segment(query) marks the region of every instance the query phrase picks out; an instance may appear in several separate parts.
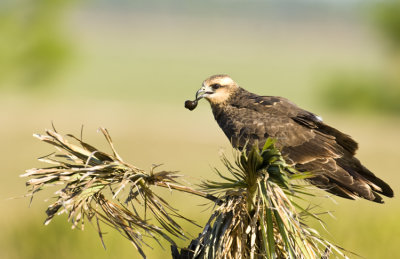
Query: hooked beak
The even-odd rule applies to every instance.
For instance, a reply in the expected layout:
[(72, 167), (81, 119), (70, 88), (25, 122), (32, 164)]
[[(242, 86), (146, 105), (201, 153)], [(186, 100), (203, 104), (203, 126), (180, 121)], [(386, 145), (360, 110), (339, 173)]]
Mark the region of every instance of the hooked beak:
[(203, 98), (208, 96), (209, 95), (214, 93), (213, 89), (211, 87), (207, 86), (205, 86), (203, 85), (196, 93), (196, 101), (197, 101)]

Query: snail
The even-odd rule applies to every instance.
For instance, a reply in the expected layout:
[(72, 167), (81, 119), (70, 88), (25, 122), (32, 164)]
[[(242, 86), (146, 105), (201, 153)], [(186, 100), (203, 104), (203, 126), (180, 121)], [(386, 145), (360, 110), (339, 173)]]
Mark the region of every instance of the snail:
[(185, 108), (189, 109), (191, 111), (195, 109), (197, 107), (198, 103), (197, 99), (192, 101), (190, 100), (186, 100), (185, 103)]

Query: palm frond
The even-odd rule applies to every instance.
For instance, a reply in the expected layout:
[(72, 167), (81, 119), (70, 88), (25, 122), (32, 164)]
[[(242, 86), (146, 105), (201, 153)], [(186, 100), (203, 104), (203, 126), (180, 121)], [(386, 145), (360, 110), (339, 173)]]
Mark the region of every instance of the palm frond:
[[(66, 214), (73, 227), (84, 228), (85, 219), (96, 220), (99, 236), (102, 237), (100, 221), (115, 229), (132, 242), (142, 256), (145, 257), (142, 247), (145, 242), (143, 236), (149, 236), (157, 240), (160, 236), (172, 244), (176, 244), (171, 237), (185, 238), (185, 232), (177, 222), (176, 218), (186, 220), (194, 224), (194, 222), (184, 217), (165, 200), (153, 191), (152, 186), (159, 186), (173, 190), (177, 190), (197, 195), (216, 201), (217, 197), (181, 184), (177, 182), (179, 175), (172, 171), (162, 171), (156, 172), (152, 169), (149, 173), (123, 161), (116, 151), (107, 130), (102, 128), (101, 131), (104, 135), (112, 150), (112, 154), (108, 154), (69, 134), (65, 137), (53, 130), (46, 130), (46, 135), (33, 135), (40, 140), (49, 143), (55, 147), (57, 152), (39, 159), (41, 161), (52, 165), (44, 168), (35, 168), (28, 170), (21, 176), (32, 178), (25, 183), (30, 189), (27, 195), (32, 196), (36, 193), (51, 186), (62, 186), (56, 192), (56, 200), (48, 207), (45, 224), (49, 223), (55, 215)], [(139, 215), (139, 208), (150, 212), (158, 224), (152, 223), (143, 216)], [(76, 144), (69, 141), (69, 138), (73, 140)]]
[(204, 181), (201, 186), (205, 190), (210, 190), (216, 193), (226, 193), (220, 198), (225, 202), (218, 206), (200, 236), (191, 243), (192, 258), (327, 258), (332, 254), (338, 257), (346, 258), (344, 250), (333, 244), (323, 237), (314, 229), (306, 225), (306, 219), (310, 218), (322, 222), (317, 213), (312, 212), (310, 208), (301, 206), (294, 199), (306, 195), (314, 196), (307, 189), (296, 180), (312, 177), (310, 174), (298, 172), (287, 164), (279, 151), (274, 145), (274, 141), (268, 140), (262, 150), (258, 149), (257, 144), (248, 151), (238, 152), (234, 164), (223, 155), (222, 160), (230, 176), (223, 175), (218, 169), (217, 174), (222, 178), (222, 182), (212, 181)]

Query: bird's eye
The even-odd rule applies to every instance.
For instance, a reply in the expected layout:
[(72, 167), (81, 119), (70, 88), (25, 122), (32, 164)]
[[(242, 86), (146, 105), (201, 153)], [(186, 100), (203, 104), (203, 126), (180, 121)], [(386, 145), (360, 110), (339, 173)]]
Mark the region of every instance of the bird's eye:
[(211, 88), (215, 90), (221, 87), (221, 85), (219, 84), (213, 84), (212, 83)]

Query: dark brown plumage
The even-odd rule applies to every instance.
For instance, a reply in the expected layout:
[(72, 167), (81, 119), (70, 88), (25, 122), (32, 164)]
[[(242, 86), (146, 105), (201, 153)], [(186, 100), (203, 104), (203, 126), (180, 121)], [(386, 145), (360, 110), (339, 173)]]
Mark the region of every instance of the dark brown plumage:
[(196, 101), (205, 98), (209, 101), (216, 121), (235, 148), (243, 149), (248, 141), (249, 146), (257, 143), (261, 149), (268, 136), (277, 140), (276, 145), (281, 151), (287, 162), (300, 171), (310, 171), (316, 176), (308, 180), (313, 184), (329, 192), (342, 197), (352, 199), (359, 197), (379, 203), (384, 203), (379, 193), (389, 197), (393, 197), (393, 192), (389, 185), (377, 177), (365, 167), (354, 156), (359, 145), (349, 136), (325, 124), (321, 118), (312, 113), (300, 108), (285, 98), (270, 96), (261, 96), (251, 93), (240, 87), (227, 75), (215, 75), (205, 80), (201, 88), (196, 95)]

